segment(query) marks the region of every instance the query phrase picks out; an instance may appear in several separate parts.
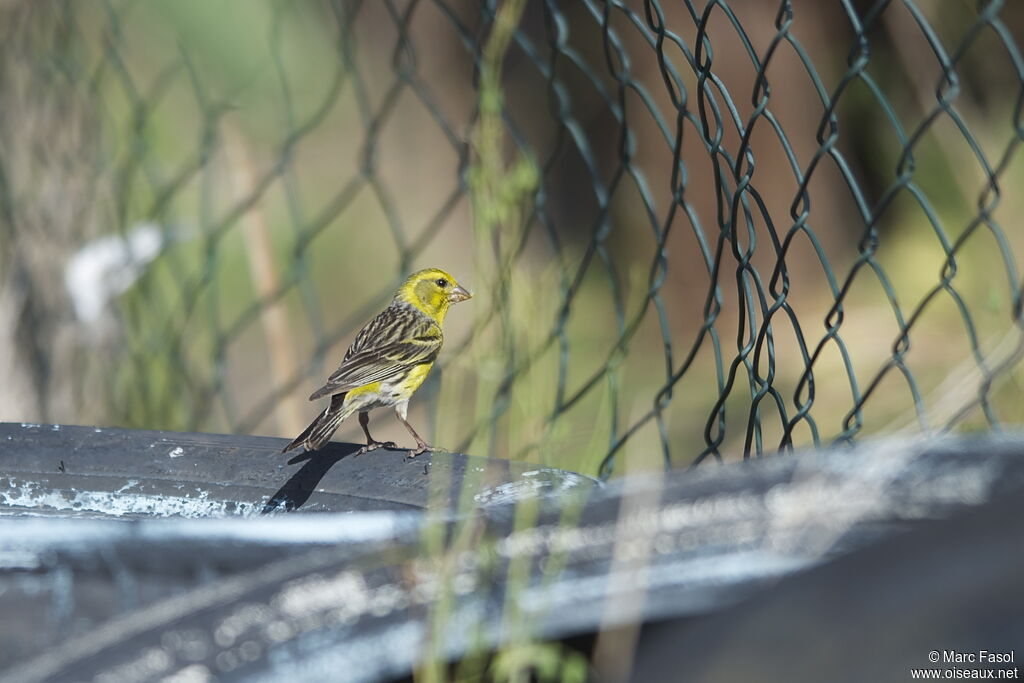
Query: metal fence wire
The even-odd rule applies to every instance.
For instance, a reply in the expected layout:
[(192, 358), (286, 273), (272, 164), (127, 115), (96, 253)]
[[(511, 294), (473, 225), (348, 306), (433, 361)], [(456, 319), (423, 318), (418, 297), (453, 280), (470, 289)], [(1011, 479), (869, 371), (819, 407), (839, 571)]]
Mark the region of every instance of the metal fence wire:
[[(998, 430), (1021, 422), (1021, 246), (1024, 65), (1019, 48), (1024, 8), (1007, 2), (852, 1), (381, 0), (186, 2), (11, 0), (0, 4), (3, 38), (0, 65), (0, 364), (4, 364), (0, 417), (291, 436), (317, 412), (304, 398), (332, 370), (357, 328), (386, 303), (403, 276), (423, 266), (445, 267), (476, 294), (450, 313), (442, 360), (413, 402), (412, 416), (439, 445), (483, 455), (526, 458), (601, 475), (762, 454), (903, 431)], [(389, 418), (374, 418), (383, 434), (406, 438)], [(358, 438), (350, 424), (338, 436)]]

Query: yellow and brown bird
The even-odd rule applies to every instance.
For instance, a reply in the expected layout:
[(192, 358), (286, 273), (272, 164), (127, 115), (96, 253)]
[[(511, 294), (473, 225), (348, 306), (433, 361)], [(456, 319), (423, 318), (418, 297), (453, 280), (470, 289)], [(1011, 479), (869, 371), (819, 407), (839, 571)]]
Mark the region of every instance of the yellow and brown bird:
[(298, 436), (282, 450), (287, 452), (303, 444), (307, 450), (317, 450), (327, 443), (343, 421), (358, 411), (360, 424), (368, 442), (356, 455), (384, 447), (395, 447), (394, 443), (376, 441), (368, 430), (369, 410), (382, 407), (394, 407), (396, 415), (411, 433), (418, 447), (409, 454), (414, 456), (431, 449), (406, 420), (409, 400), (426, 378), (436, 359), (443, 343), (442, 325), (451, 304), (469, 299), (472, 295), (443, 270), (432, 268), (413, 273), (399, 288), (389, 306), (362, 328), (347, 351), (340, 366), (328, 379), (325, 385), (310, 395), (311, 401), (331, 394), (331, 404)]

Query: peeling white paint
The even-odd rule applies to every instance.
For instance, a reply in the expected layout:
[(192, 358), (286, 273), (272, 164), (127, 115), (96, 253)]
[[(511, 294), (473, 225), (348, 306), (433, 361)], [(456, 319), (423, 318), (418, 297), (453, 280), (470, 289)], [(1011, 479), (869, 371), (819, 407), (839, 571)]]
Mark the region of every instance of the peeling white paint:
[(0, 485), (0, 504), (15, 509), (2, 512), (41, 511), (48, 512), (63, 511), (113, 517), (148, 516), (213, 517), (231, 515), (253, 515), (262, 507), (259, 503), (216, 500), (210, 500), (208, 492), (202, 491), (196, 496), (189, 497), (128, 493), (129, 489), (138, 485), (138, 480), (130, 480), (116, 492), (83, 491), (64, 491), (49, 489), (37, 483), (19, 481), (9, 477), (6, 480), (6, 488)]

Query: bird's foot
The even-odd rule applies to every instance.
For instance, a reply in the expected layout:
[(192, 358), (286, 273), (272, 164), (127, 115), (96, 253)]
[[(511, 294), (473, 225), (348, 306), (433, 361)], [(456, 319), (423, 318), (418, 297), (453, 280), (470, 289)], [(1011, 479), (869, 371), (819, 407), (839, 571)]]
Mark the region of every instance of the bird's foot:
[(390, 449), (397, 449), (397, 445), (393, 441), (383, 442), (372, 440), (353, 454), (356, 456), (383, 448)]
[(406, 460), (412, 459), (425, 452), (449, 452), (443, 448), (430, 446), (422, 442), (417, 445), (416, 449), (410, 449), (406, 457)]

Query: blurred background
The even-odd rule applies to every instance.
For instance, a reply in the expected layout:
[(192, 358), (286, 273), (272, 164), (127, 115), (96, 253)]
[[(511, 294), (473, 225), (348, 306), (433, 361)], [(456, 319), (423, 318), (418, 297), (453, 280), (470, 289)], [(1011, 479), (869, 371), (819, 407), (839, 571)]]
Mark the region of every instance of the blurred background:
[[(422, 267), (444, 267), (476, 294), (449, 315), (441, 361), (412, 403), (411, 420), (431, 443), (469, 453), (528, 460), (602, 476), (902, 432), (999, 430), (1024, 422), (1020, 274), (1024, 121), (1024, 5), (1000, 2), (716, 1), (472, 0), (146, 0), (110, 1), (1, 0), (0, 66), (0, 420), (293, 436), (322, 408), (305, 399), (335, 367), (354, 334), (389, 298), (406, 274)], [(383, 411), (373, 418), (375, 436), (406, 443), (405, 429)], [(355, 420), (335, 438), (361, 439)]]

